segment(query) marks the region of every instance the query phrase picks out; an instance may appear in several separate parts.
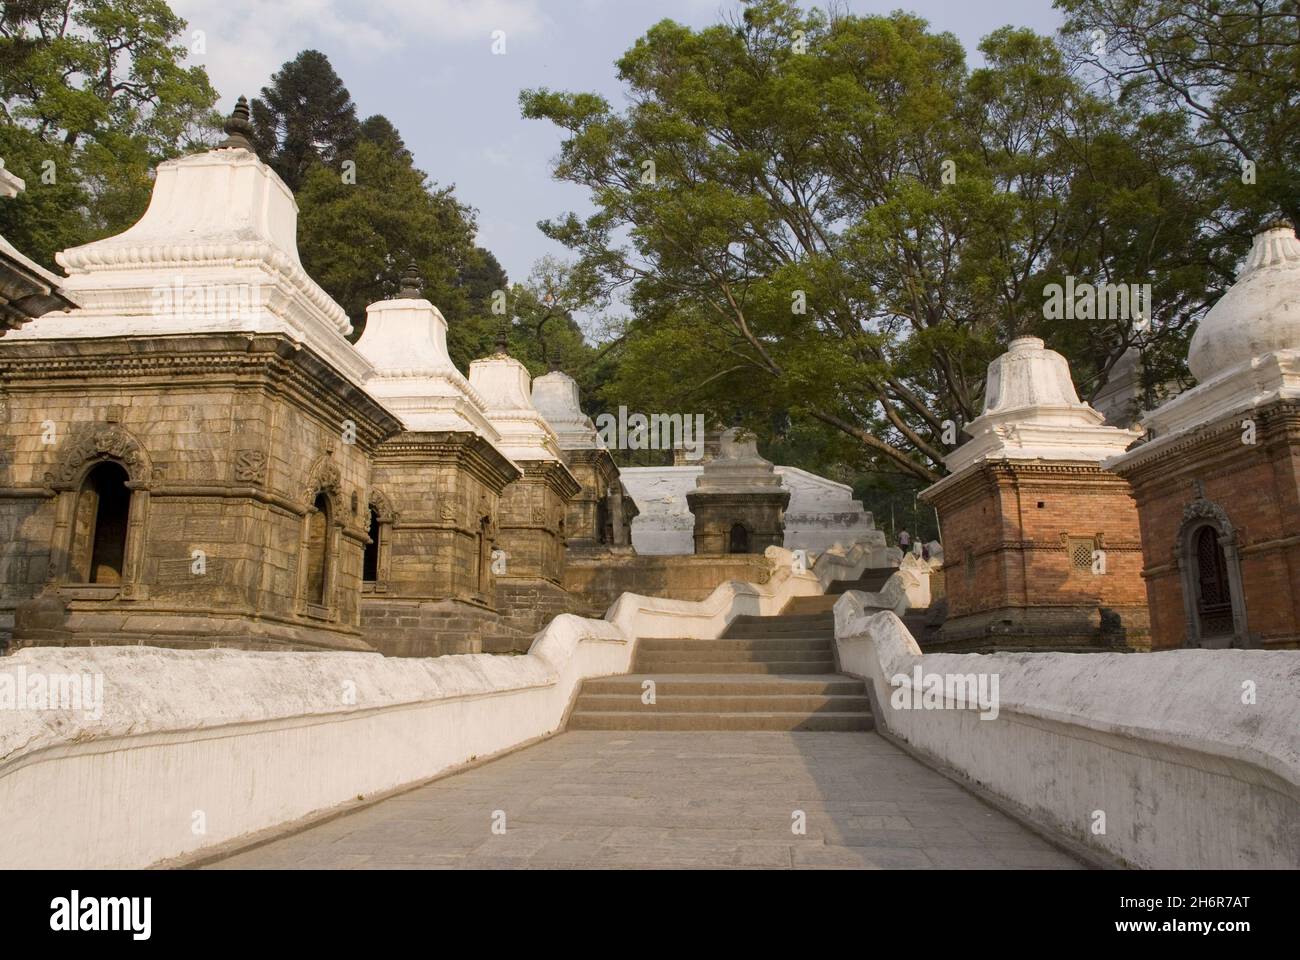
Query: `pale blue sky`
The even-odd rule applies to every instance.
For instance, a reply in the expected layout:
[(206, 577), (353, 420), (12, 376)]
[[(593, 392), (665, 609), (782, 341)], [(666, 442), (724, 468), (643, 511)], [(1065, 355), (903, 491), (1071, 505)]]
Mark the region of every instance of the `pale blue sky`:
[[(383, 112), (397, 126), (421, 167), (438, 183), (454, 183), (458, 197), (478, 210), (479, 242), (496, 254), (513, 280), (523, 280), (534, 262), (546, 253), (564, 255), (564, 249), (541, 235), (535, 223), (571, 209), (588, 211), (585, 190), (551, 180), (549, 164), (558, 151), (560, 133), (547, 122), (522, 120), (517, 101), (520, 89), (534, 87), (600, 92), (616, 103), (622, 98), (613, 63), (652, 24), (666, 18), (701, 27), (742, 6), (735, 0), (365, 0), (170, 0), (174, 9), (189, 20), (191, 31), (201, 31), (206, 52), (191, 59), (206, 66), (227, 110), (241, 93), (254, 97), (275, 69), (306, 47), (324, 50), (350, 90), (362, 116)], [(901, 7), (922, 15), (937, 29), (951, 31), (972, 51), (981, 37), (1008, 22), (1051, 33), (1061, 21), (1050, 0), (1002, 0), (995, 4), (972, 0), (849, 0), (838, 5), (856, 13), (884, 12)], [(492, 54), (492, 33), (505, 31), (506, 55)]]

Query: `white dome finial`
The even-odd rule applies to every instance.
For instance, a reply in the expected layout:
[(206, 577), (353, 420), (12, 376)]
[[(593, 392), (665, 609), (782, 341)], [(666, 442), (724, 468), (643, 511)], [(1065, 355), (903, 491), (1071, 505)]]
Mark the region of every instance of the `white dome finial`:
[(1293, 225), (1287, 221), (1275, 221), (1255, 235), (1252, 248), (1236, 280), (1203, 318), (1189, 346), (1188, 364), (1191, 371), (1202, 384), (1219, 374), (1272, 352), (1300, 346), (1300, 245)]
[(591, 419), (581, 410), (578, 384), (574, 379), (558, 369), (532, 380), (531, 403), (554, 430), (558, 438), (561, 449), (597, 449), (600, 445), (595, 427)]
[(487, 417), (501, 437), (500, 450), (513, 460), (562, 460), (556, 432), (533, 405), (531, 395), (531, 378), (525, 366), (518, 360), (503, 352), (472, 361), (470, 366), (469, 383), (485, 401)]
[(1034, 459), (1054, 461), (1097, 461), (1123, 451), (1140, 434), (1103, 425), (1104, 417), (1078, 397), (1065, 356), (1047, 348), (1040, 338), (1026, 336), (1012, 340), (1006, 352), (989, 363), (983, 412), (964, 428), (971, 439), (948, 454), (944, 464), (953, 475), (978, 461), (992, 459)]

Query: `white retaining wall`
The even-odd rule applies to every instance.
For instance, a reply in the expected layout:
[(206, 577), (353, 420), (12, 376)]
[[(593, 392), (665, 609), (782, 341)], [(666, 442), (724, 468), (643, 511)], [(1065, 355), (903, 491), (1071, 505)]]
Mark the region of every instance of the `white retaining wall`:
[[(793, 596), (822, 593), (829, 580), (857, 577), (870, 558), (869, 547), (822, 554), (811, 571), (794, 572), (791, 552), (770, 547), (773, 575), (765, 585), (727, 583), (700, 604), (625, 594), (602, 620), (560, 615), (539, 634), (526, 656), (467, 655), (422, 659), (343, 653), (262, 653), (228, 650), (192, 651), (120, 646), (26, 649), (0, 660), (0, 868), (135, 868), (179, 857), (370, 796), (431, 778), (473, 760), (500, 753), (557, 732), (583, 678), (628, 672), (638, 637), (684, 636), (715, 637), (741, 613), (775, 613)], [(3, 685), (53, 675), (96, 676), (102, 684), (102, 711), (16, 709), (4, 703)]]
[(132, 868), (175, 857), (410, 783), (555, 732), (582, 677), (626, 672), (633, 647), (614, 625), (565, 615), (558, 618), (525, 657), (470, 655), (425, 659), (389, 659), (375, 654), (182, 651), (145, 647), (33, 648), (0, 660), (0, 673), (97, 674), (103, 677), (103, 714), (97, 721), (82, 711), (0, 711), (0, 868)]
[[(767, 547), (765, 556), (773, 566), (773, 573), (765, 584), (730, 581), (721, 584), (703, 601), (682, 601), (624, 593), (607, 611), (605, 618), (638, 638), (686, 638), (709, 639), (719, 637), (734, 617), (742, 615), (770, 616), (779, 613), (793, 597), (824, 594), (827, 586), (835, 580), (853, 580), (880, 559), (880, 550), (873, 540), (846, 548), (838, 545), (820, 554), (807, 553), (803, 571), (796, 572), (795, 552), (782, 547)], [(902, 587), (897, 574), (886, 583), (886, 589), (896, 591)], [(925, 581), (928, 604), (928, 576)]]
[[(1300, 653), (1283, 651), (1189, 650), (1136, 654), (923, 654), (894, 613), (872, 611), (861, 594), (846, 594), (836, 605), (836, 639), (841, 669), (870, 681), (877, 725), (927, 758), (965, 777), (1036, 823), (1112, 861), (1145, 868), (1300, 868)], [(891, 700), (896, 688), (911, 688), (916, 666), (926, 674), (998, 677), (997, 718), (981, 718), (979, 708), (961, 708), (947, 697), (943, 709), (900, 709)], [(1105, 815), (1105, 833), (1094, 833), (1098, 810)], [(1243, 696), (1253, 689), (1255, 704), (1243, 703)]]

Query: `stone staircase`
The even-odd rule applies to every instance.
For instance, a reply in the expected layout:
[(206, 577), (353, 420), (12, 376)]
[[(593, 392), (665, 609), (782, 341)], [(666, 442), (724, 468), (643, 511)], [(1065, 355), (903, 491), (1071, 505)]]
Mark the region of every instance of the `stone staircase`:
[[(864, 682), (834, 672), (832, 605), (845, 590), (878, 591), (893, 570), (868, 570), (855, 581), (835, 581), (825, 596), (793, 598), (779, 616), (737, 616), (719, 639), (644, 639), (639, 641), (632, 674), (585, 680), (568, 721), (568, 730), (719, 730), (836, 731), (869, 730), (873, 725)], [(644, 703), (647, 681), (653, 681), (654, 703)]]

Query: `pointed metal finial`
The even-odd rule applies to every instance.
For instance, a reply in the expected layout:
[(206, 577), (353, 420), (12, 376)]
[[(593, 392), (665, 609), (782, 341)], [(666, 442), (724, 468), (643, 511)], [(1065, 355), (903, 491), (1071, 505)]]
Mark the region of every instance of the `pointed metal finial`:
[(496, 353), (505, 355), (508, 354), (509, 320), (504, 318), (498, 330), (496, 341)]
[(423, 280), (420, 276), (415, 262), (411, 261), (401, 277), (400, 286), (396, 299), (417, 299), (423, 296)]
[(561, 369), (561, 358), (556, 354), (551, 357), (549, 361), (549, 367), (552, 372), (559, 372)]
[(217, 149), (239, 148), (254, 151), (252, 140), (254, 132), (251, 120), (251, 114), (247, 100), (244, 96), (240, 96), (235, 107), (223, 126), (223, 130), (227, 135), (225, 140), (218, 144)]

